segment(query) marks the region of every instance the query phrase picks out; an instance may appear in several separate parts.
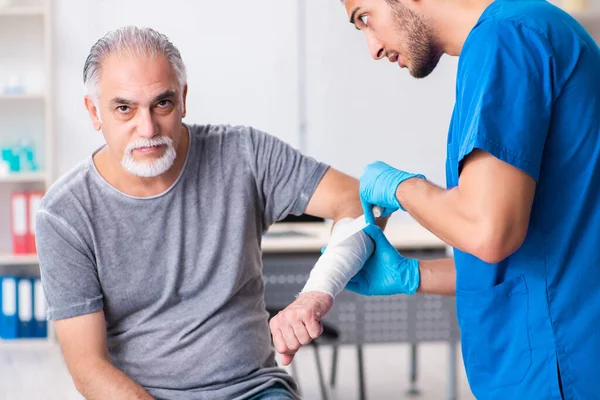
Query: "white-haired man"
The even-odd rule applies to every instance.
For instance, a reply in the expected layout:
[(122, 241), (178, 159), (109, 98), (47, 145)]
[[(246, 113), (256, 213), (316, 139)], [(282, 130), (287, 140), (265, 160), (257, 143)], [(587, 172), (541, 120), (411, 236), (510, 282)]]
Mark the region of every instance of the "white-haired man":
[[(337, 220), (362, 214), (357, 180), (303, 155), (272, 136), (244, 127), (183, 125), (186, 108), (186, 72), (180, 54), (165, 36), (146, 28), (125, 27), (107, 34), (94, 45), (84, 67), (85, 103), (95, 130), (102, 131), (106, 144), (57, 182), (45, 197), (36, 218), (41, 275), (48, 303), (48, 318), (55, 321), (56, 333), (76, 388), (88, 399), (297, 399), (295, 383), (275, 362), (263, 296), (264, 285), (261, 273), (261, 237), (270, 225), (290, 214), (305, 213)], [(318, 316), (326, 314), (333, 304), (332, 296), (320, 291), (305, 291), (295, 303), (306, 317), (307, 332), (282, 332), (295, 349), (321, 334)], [(373, 245), (363, 233), (353, 240), (364, 241), (363, 262)]]

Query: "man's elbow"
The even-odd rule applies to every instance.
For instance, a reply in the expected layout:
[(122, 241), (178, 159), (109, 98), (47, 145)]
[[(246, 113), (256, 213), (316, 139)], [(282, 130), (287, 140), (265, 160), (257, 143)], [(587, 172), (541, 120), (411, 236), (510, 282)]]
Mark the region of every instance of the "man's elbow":
[(90, 388), (94, 386), (93, 383), (98, 376), (102, 376), (102, 371), (107, 362), (103, 359), (99, 358), (91, 358), (93, 359), (78, 362), (75, 367), (70, 369), (71, 377), (76, 390), (85, 397), (89, 397)]
[(75, 388), (81, 395), (85, 397), (88, 393), (89, 382), (89, 378), (86, 377), (87, 373), (79, 372), (77, 373), (71, 373), (71, 377)]
[(85, 396), (87, 392), (87, 386), (82, 379), (78, 379), (77, 377), (73, 376), (72, 375), (72, 379), (74, 386), (78, 393), (79, 393), (83, 396)]
[(340, 202), (339, 206), (335, 208), (334, 215), (334, 220), (339, 220), (343, 218), (355, 218), (363, 214), (363, 212), (359, 197), (353, 195), (349, 195), (345, 197), (344, 196), (344, 200)]
[(503, 261), (518, 250), (524, 242), (527, 234), (527, 228), (510, 226), (503, 224), (503, 226), (488, 224), (478, 235), (471, 254), (485, 262), (491, 264), (496, 264)]

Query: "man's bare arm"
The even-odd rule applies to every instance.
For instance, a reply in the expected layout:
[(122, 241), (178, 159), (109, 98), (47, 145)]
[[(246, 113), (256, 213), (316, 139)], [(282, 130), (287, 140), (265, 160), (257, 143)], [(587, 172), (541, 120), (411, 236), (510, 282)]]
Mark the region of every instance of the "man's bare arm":
[(431, 294), (447, 296), (451, 296), (455, 295), (456, 283), (456, 271), (453, 257), (444, 259), (432, 260), (419, 260), (420, 283), (417, 292), (425, 294)]
[(400, 184), (397, 190), (397, 198), (409, 213), (423, 226), (450, 245), (475, 256), (488, 263), (496, 263), (505, 259), (521, 246), (526, 237), (536, 186), (534, 179), (522, 171), (481, 150), (475, 150), (465, 159), (458, 186), (449, 190), (442, 189), (422, 179), (410, 179)]
[(106, 337), (106, 326), (104, 313), (101, 311), (96, 313), (55, 321), (55, 328), (64, 358), (76, 388), (87, 400), (102, 400), (107, 399), (122, 400), (149, 400), (153, 399), (143, 388), (128, 377), (124, 373), (113, 366), (108, 353)]

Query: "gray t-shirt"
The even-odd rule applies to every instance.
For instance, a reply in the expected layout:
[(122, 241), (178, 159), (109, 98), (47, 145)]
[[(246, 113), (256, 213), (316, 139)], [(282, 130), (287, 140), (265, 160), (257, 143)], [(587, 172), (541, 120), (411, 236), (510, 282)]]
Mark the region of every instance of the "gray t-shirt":
[(106, 182), (97, 171), (91, 157), (58, 181), (49, 191), (43, 200), (36, 218), (36, 230), (42, 280), (46, 296), (49, 320), (58, 320), (104, 310), (109, 350), (114, 365), (156, 397), (166, 399), (244, 399), (279, 380), (295, 391), (295, 382), (276, 364), (265, 310), (260, 239), (271, 224), (289, 215), (303, 213), (327, 166), (303, 155), (278, 139), (250, 128), (223, 126), (188, 126), (190, 144), (186, 162), (181, 175), (168, 191), (150, 198), (136, 198), (120, 192)]

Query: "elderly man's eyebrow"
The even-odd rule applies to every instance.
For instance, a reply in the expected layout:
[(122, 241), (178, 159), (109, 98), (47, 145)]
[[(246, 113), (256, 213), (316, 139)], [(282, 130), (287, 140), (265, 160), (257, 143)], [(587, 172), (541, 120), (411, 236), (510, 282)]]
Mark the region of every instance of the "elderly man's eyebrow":
[(158, 95), (153, 99), (153, 103), (155, 103), (159, 102), (163, 100), (174, 98), (176, 96), (176, 92), (172, 90), (168, 90)]
[[(168, 90), (154, 97), (152, 101), (154, 103), (160, 102), (160, 101), (176, 97), (177, 93), (172, 90)], [(111, 104), (118, 104), (132, 106), (136, 106), (140, 103), (130, 100), (123, 97), (117, 96), (111, 100)]]
[(355, 25), (355, 17), (357, 13), (360, 9), (360, 7), (356, 7), (352, 12), (350, 17), (349, 22), (354, 25)]
[(133, 106), (138, 105), (138, 103), (134, 101), (129, 100), (123, 97), (118, 96), (114, 98), (111, 101), (112, 104), (135, 105)]

